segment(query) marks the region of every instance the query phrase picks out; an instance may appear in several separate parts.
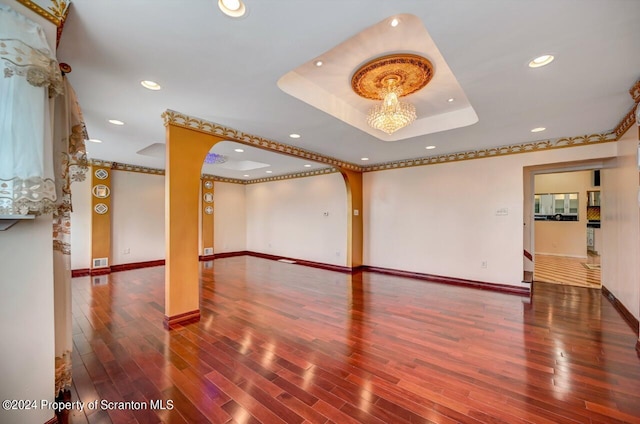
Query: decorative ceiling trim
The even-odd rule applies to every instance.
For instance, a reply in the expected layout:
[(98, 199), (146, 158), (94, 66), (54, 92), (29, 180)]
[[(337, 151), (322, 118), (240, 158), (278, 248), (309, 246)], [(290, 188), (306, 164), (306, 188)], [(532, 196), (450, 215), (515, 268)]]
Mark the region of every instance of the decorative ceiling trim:
[(285, 154), (319, 162), (334, 166), (356, 171), (362, 171), (362, 167), (355, 164), (344, 161), (305, 150), (297, 147), (281, 143), (257, 136), (244, 133), (240, 131), (223, 126), (219, 124), (188, 116), (172, 110), (167, 110), (161, 114), (164, 121), (164, 126), (173, 125), (202, 132), (224, 138), (229, 140), (279, 153)]
[(165, 175), (165, 170), (161, 169), (145, 167), (141, 166), (118, 163), (114, 162), (112, 169), (123, 171), (142, 173), (148, 174), (161, 175)]
[(244, 180), (217, 176), (209, 174), (202, 174), (201, 178), (205, 180), (210, 180), (218, 182), (222, 182), (229, 183), (245, 185), (248, 181)]
[(573, 137), (568, 137), (551, 140), (545, 140), (515, 145), (511, 145), (449, 154), (412, 159), (403, 160), (371, 165), (364, 168), (363, 172), (367, 172), (385, 170), (409, 167), (431, 165), (477, 159), (505, 156), (515, 154), (528, 153), (562, 148), (583, 146), (617, 141), (618, 137), (614, 131), (604, 134), (596, 134)]
[(115, 163), (114, 162), (106, 161), (99, 159), (90, 159), (89, 158), (88, 163), (90, 166), (94, 166), (108, 168), (112, 168)]
[[(61, 17), (55, 15), (54, 9), (48, 8), (52, 10), (50, 11), (45, 9), (37, 3), (31, 0), (16, 0), (21, 4), (33, 11), (37, 14), (48, 20), (54, 24), (54, 25), (59, 26), (61, 22)], [(54, 7), (58, 6), (57, 2), (52, 0)]]
[[(30, 0), (16, 0), (21, 4), (28, 8), (40, 16), (46, 19), (55, 25), (57, 28), (56, 47), (59, 44), (65, 22), (69, 12), (69, 7), (72, 0), (42, 0), (38, 1)], [(48, 1), (51, 5), (46, 9), (41, 5)]]
[(640, 102), (640, 81), (639, 79), (629, 91), (630, 94), (633, 99), (636, 103)]
[(264, 178), (260, 178), (246, 181), (245, 184), (252, 184), (268, 182), (299, 178), (330, 174), (340, 172), (335, 168), (325, 168), (311, 171), (295, 173), (276, 176)]
[(616, 135), (616, 141), (620, 139), (629, 128), (634, 125), (635, 121), (635, 113), (636, 105), (634, 105), (621, 121), (620, 121), (616, 127), (612, 132)]

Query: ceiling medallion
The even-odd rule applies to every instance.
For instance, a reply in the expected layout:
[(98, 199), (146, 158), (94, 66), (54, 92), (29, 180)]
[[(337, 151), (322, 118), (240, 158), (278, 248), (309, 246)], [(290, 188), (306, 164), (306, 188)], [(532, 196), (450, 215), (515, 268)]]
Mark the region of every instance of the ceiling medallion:
[(395, 54), (377, 58), (364, 64), (354, 73), (351, 83), (353, 91), (361, 97), (373, 100), (384, 100), (369, 111), (367, 121), (370, 126), (390, 134), (412, 123), (416, 118), (415, 106), (399, 99), (420, 90), (430, 82), (434, 74), (433, 66), (428, 59), (414, 54)]

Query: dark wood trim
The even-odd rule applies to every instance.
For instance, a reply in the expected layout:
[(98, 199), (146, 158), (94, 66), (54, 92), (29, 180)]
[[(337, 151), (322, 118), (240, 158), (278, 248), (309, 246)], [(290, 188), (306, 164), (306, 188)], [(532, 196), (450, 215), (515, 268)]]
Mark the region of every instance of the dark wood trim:
[(91, 276), (98, 275), (106, 275), (111, 273), (111, 267), (106, 267), (102, 268), (98, 268), (92, 269), (90, 270), (90, 274)]
[(166, 330), (170, 330), (176, 328), (177, 326), (181, 326), (199, 321), (201, 316), (199, 309), (180, 314), (169, 317), (165, 315), (163, 324)]
[(137, 269), (150, 267), (161, 266), (165, 265), (165, 259), (157, 260), (123, 264), (115, 265), (110, 266), (112, 272), (116, 272)]
[(226, 252), (220, 253), (216, 253), (213, 255), (215, 259), (226, 258), (240, 256), (244, 256), (249, 254), (249, 252), (245, 250), (246, 251)]
[(533, 258), (532, 254), (525, 249), (523, 252), (524, 252), (524, 256), (528, 259), (532, 261), (533, 261)]
[(295, 264), (317, 268), (333, 271), (348, 273), (354, 272), (355, 270), (349, 267), (330, 264), (321, 263), (317, 262), (298, 259), (268, 254), (257, 252), (247, 251), (246, 255), (265, 259), (274, 260), (278, 261), (283, 259), (286, 260), (294, 261)]
[(57, 416), (53, 415), (55, 416), (44, 423), (45, 424), (57, 424), (59, 422)]
[(397, 276), (424, 280), (432, 282), (468, 287), (499, 292), (524, 296), (530, 296), (531, 290), (529, 287), (518, 287), (501, 284), (484, 282), (450, 277), (406, 271), (377, 267), (367, 266), (362, 266), (361, 270)]
[[(639, 335), (640, 324), (639, 322), (624, 305), (616, 298), (614, 294), (603, 285), (602, 286), (602, 294), (611, 302), (614, 307), (621, 315), (630, 327), (635, 331), (636, 335)], [(635, 346), (638, 347), (638, 345)]]
[(72, 270), (71, 273), (72, 278), (78, 277), (89, 276), (91, 272), (91, 271), (89, 268), (86, 268), (82, 269)]
[(199, 255), (199, 261), (210, 261), (216, 259), (216, 256), (214, 255)]

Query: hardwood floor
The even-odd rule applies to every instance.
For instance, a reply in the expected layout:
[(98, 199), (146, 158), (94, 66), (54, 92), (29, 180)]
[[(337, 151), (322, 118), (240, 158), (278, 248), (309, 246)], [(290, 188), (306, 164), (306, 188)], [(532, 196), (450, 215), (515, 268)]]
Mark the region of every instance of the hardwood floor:
[(601, 280), (600, 257), (589, 255), (587, 259), (561, 256), (557, 256), (536, 254), (534, 262), (534, 281), (583, 287), (594, 288), (601, 288)]
[(152, 400), (172, 401), (173, 409), (127, 409), (74, 411), (64, 419), (70, 422), (113, 423), (433, 423), (640, 423), (640, 360), (635, 349), (637, 337), (599, 290), (541, 283), (536, 283), (531, 298), (364, 272), (352, 275), (249, 257), (218, 259), (202, 271), (202, 321), (169, 332), (163, 329), (164, 266), (110, 274), (103, 285), (93, 285), (91, 276), (73, 279), (74, 352), (72, 400), (137, 401), (147, 405)]

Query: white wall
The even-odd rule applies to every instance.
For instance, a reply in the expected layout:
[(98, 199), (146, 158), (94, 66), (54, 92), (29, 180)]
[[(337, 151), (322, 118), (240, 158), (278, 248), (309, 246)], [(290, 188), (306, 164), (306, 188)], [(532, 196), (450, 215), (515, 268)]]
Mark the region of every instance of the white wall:
[[(53, 401), (55, 376), (54, 365), (55, 351), (54, 318), (52, 220), (51, 215), (44, 215), (33, 221), (21, 222), (0, 234), (0, 335), (2, 339), (0, 346), (0, 399), (43, 399)], [(3, 424), (20, 423), (43, 423), (55, 416), (52, 410), (6, 411), (0, 408), (0, 420)], [(6, 4), (43, 27), (49, 44), (55, 52), (55, 26), (19, 3), (9, 0), (0, 0), (0, 3)], [(45, 168), (45, 175), (52, 175), (52, 145), (45, 142), (43, 159)]]
[(246, 205), (244, 185), (219, 182), (214, 182), (214, 253), (235, 252), (246, 250), (246, 217), (245, 213)]
[[(364, 228), (365, 244), (364, 261), (367, 265), (510, 285), (520, 286), (523, 276), (523, 167), (541, 164), (560, 163), (615, 156), (615, 142), (597, 145), (553, 150), (491, 158), (400, 169), (365, 173), (364, 178)], [(508, 209), (508, 215), (496, 215), (498, 209)], [(487, 268), (482, 268), (482, 262), (487, 262)]]
[(247, 250), (286, 257), (342, 266), (346, 266), (347, 228), (347, 217), (346, 186), (343, 178), (339, 172), (325, 175), (248, 185), (246, 187)]
[(640, 319), (640, 247), (639, 174), (637, 162), (638, 134), (638, 128), (634, 126), (617, 142), (617, 160), (609, 162), (610, 168), (602, 170), (601, 215), (602, 224), (603, 254), (601, 263), (602, 271), (602, 284), (613, 293), (616, 297), (636, 318)]
[(165, 180), (163, 176), (150, 174), (113, 170), (111, 174), (112, 242), (112, 265), (123, 264), (156, 260), (165, 258), (165, 242), (164, 231), (165, 207), (164, 209)]
[(91, 262), (91, 181), (91, 171), (87, 172), (85, 180), (80, 182), (73, 182), (71, 186), (73, 211), (71, 215), (71, 270), (84, 269), (90, 268)]

